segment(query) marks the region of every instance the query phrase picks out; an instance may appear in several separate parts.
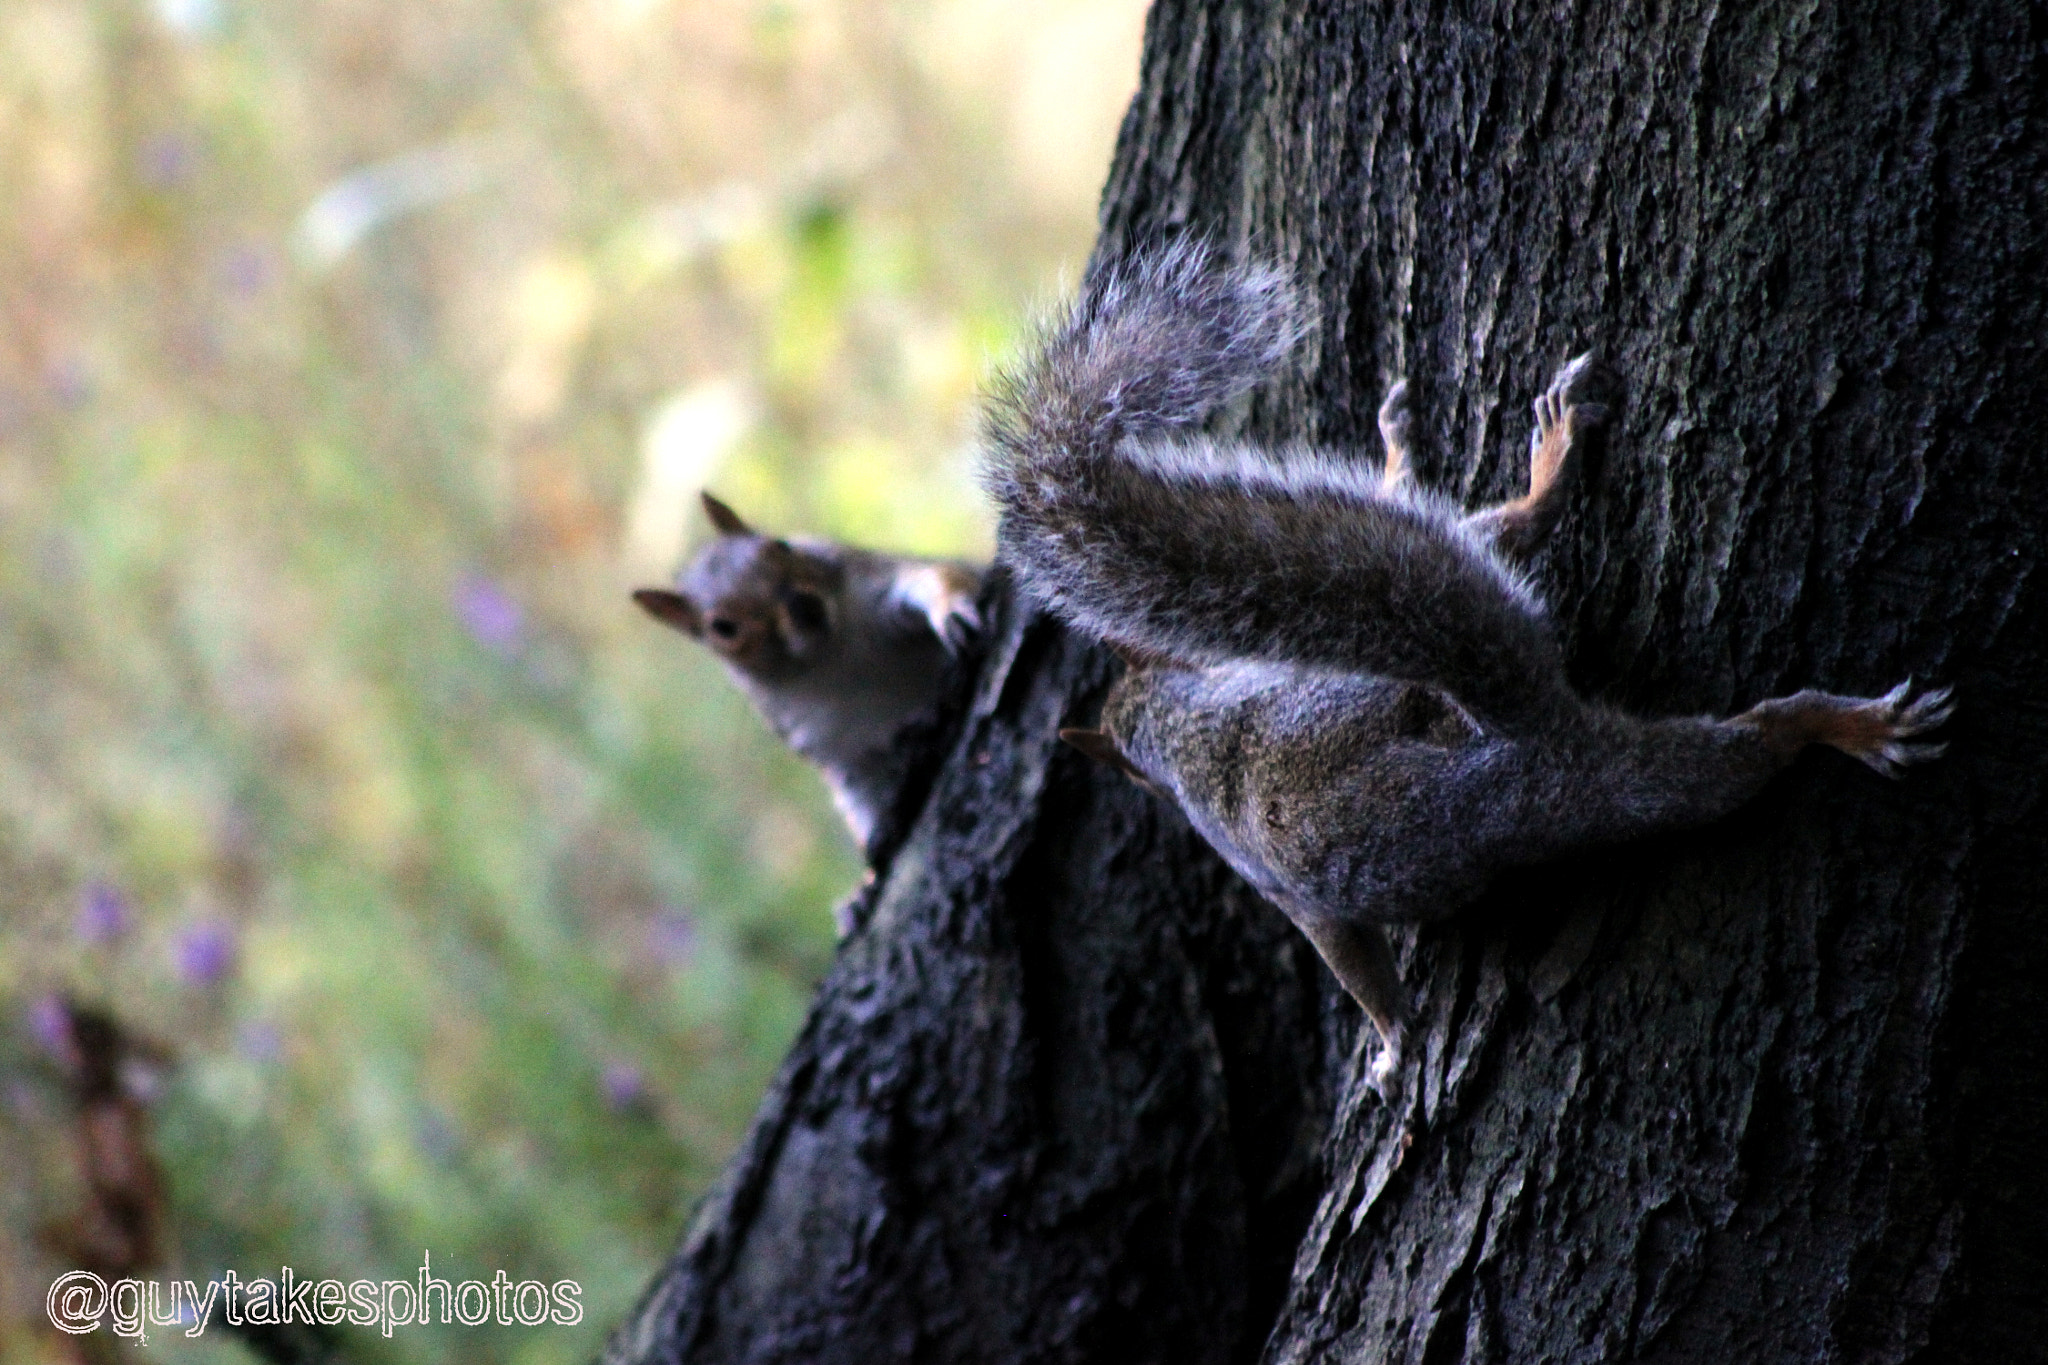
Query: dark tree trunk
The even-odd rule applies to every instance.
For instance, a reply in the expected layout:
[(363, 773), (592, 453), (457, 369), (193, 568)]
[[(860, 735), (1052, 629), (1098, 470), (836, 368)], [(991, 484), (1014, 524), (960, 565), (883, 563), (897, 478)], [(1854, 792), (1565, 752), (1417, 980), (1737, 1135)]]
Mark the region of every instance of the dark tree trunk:
[(1894, 786), (1832, 754), (1809, 755), (1742, 813), (1715, 826), (1513, 875), (1453, 922), (1398, 939), (1425, 1040), (1413, 1145), (1360, 1081), (1359, 1019), (1290, 928), (1223, 869), (1170, 809), (1056, 745), (1054, 727), (1086, 716), (1113, 665), (1014, 604), (884, 868), (743, 1153), (606, 1359), (624, 1361), (1681, 1361), (2048, 1360), (2048, 819), (2048, 627), (2040, 588), (2048, 385), (2048, 23), (2039, 4), (1689, 3), (1270, 5), (1251, 0), (1160, 0), (1107, 196), (1102, 251), (1190, 229), (1290, 268), (1324, 309), (1297, 380), (1261, 396), (1247, 420), (1259, 434), (1368, 450), (1381, 389), (1406, 372), (1417, 396), (1422, 476), (1475, 502), (1517, 489), (1531, 398), (1567, 354), (1595, 347), (1625, 390), (1541, 568), (1582, 688), (1645, 712), (1726, 711), (1804, 685), (1873, 693), (1910, 673), (1958, 685), (1951, 755)]

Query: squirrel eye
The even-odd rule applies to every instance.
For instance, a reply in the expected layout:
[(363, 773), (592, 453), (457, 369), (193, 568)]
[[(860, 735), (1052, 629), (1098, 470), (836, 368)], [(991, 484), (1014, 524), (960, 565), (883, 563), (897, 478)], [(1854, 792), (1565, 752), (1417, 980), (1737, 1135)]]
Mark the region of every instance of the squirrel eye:
[(813, 593), (800, 591), (791, 594), (785, 605), (792, 625), (807, 631), (821, 631), (827, 626), (827, 613), (823, 598)]
[(720, 616), (712, 619), (709, 623), (709, 628), (712, 633), (721, 639), (730, 640), (736, 638), (740, 631), (739, 624), (730, 618)]

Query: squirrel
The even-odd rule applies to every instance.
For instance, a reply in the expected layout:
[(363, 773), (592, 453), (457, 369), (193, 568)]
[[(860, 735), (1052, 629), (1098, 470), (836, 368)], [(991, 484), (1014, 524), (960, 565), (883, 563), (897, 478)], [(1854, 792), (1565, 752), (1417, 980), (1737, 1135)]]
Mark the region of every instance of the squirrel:
[(1908, 741), (1949, 718), (1950, 692), (1901, 685), (1874, 699), (1809, 690), (1765, 701), (1732, 718), (1645, 719), (1578, 695), (1527, 563), (1557, 519), (1578, 452), (1577, 433), (1605, 414), (1571, 399), (1590, 357), (1568, 362), (1536, 401), (1527, 495), (1471, 513), (1417, 484), (1409, 463), (1407, 385), (1395, 382), (1378, 414), (1384, 457), (1376, 466), (1321, 449), (1267, 447), (1205, 435), (1198, 424), (1276, 372), (1305, 331), (1304, 308), (1275, 269), (1221, 262), (1207, 245), (1184, 241), (1096, 271), (1067, 316), (1046, 328), (1035, 355), (997, 382), (989, 409), (984, 482), (1000, 508), (999, 552), (1024, 590), (1077, 630), (1111, 645), (1127, 662), (1093, 729), (1062, 729), (1061, 738), (1177, 805), (1214, 850), (1301, 929), (1373, 1024), (1382, 1044), (1370, 1079), (1392, 1103), (1411, 1009), (1381, 925), (1439, 920), (1475, 898), (1497, 870), (1719, 817), (1747, 800), (1809, 744), (1829, 745), (1890, 776), (1945, 747)]
[(640, 588), (632, 596), (651, 616), (710, 646), (782, 741), (820, 768), (855, 841), (863, 847), (894, 794), (900, 774), (890, 752), (896, 737), (937, 705), (944, 664), (983, 629), (977, 604), (984, 570), (960, 561), (890, 556), (822, 540), (768, 537), (751, 530), (733, 510), (706, 491), (701, 501), (718, 535), (678, 577), (676, 589)]

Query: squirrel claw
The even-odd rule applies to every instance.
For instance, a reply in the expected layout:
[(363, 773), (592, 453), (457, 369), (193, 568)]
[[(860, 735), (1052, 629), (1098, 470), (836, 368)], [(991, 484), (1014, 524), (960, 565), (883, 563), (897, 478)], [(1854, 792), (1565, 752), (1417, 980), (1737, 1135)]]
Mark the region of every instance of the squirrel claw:
[(1944, 724), (1954, 713), (1953, 688), (1948, 686), (1931, 689), (1914, 697), (1915, 680), (1909, 677), (1877, 700), (1887, 711), (1892, 737), (1905, 737), (1926, 732)]
[(1569, 360), (1556, 371), (1550, 383), (1534, 402), (1539, 424), (1552, 424), (1569, 406), (1570, 392), (1593, 363), (1593, 353), (1589, 350)]
[(1902, 709), (1896, 722), (1897, 732), (1902, 735), (1918, 734), (1944, 724), (1954, 713), (1953, 688), (1943, 687), (1922, 694)]
[(1572, 392), (1594, 363), (1594, 353), (1589, 350), (1570, 359), (1556, 372), (1547, 388), (1532, 403), (1537, 423), (1530, 439), (1533, 451), (1558, 427), (1581, 428), (1600, 424), (1606, 420), (1609, 410), (1602, 404), (1572, 401)]
[(1942, 725), (1954, 714), (1953, 688), (1935, 688), (1915, 696), (1916, 681), (1910, 677), (1880, 697), (1863, 702), (1837, 701), (1839, 718), (1832, 733), (1822, 736), (1824, 741), (1844, 750), (1879, 774), (1893, 778), (1901, 777), (1908, 766), (1935, 760), (1947, 750), (1946, 742), (1905, 742)]
[(1931, 761), (1944, 755), (1949, 745), (1945, 742), (1917, 743), (1913, 744), (1895, 742), (1886, 747), (1886, 755), (1901, 765)]
[(1567, 427), (1567, 440), (1570, 426), (1588, 415), (1569, 402), (1569, 391), (1591, 362), (1593, 353), (1586, 352), (1568, 361), (1557, 371), (1548, 387), (1533, 400), (1535, 427), (1531, 436), (1532, 451), (1541, 447), (1560, 426)]
[(1594, 362), (1594, 351), (1588, 350), (1568, 360), (1558, 371), (1553, 378), (1550, 389), (1560, 394), (1566, 393)]
[(1403, 378), (1394, 381), (1389, 388), (1377, 414), (1378, 425), (1383, 437), (1389, 445), (1404, 445), (1412, 417), (1407, 395), (1407, 381)]
[(957, 655), (984, 632), (984, 622), (975, 602), (969, 598), (954, 601), (941, 622), (934, 622), (937, 635), (948, 652)]
[(1404, 1077), (1401, 1066), (1402, 1054), (1397, 1050), (1382, 1043), (1380, 1053), (1367, 1072), (1367, 1080), (1389, 1109), (1400, 1108), (1405, 1092)]
[(947, 654), (958, 655), (985, 629), (977, 601), (980, 580), (969, 571), (949, 563), (921, 563), (908, 567), (898, 578), (894, 589), (897, 599), (923, 617)]
[(1859, 756), (1863, 762), (1881, 775), (1896, 780), (1903, 778), (1906, 768), (1915, 764), (1932, 761), (1946, 752), (1948, 745), (1944, 742), (1910, 744), (1894, 741)]

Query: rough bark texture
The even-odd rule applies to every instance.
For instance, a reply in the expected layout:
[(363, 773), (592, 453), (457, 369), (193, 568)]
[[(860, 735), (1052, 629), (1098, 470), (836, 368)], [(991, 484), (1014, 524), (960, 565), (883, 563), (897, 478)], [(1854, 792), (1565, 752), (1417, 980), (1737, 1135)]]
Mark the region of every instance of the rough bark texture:
[(1293, 269), (1324, 309), (1298, 375), (1239, 415), (1255, 433), (1368, 450), (1381, 389), (1405, 372), (1417, 397), (1420, 474), (1476, 502), (1517, 489), (1530, 399), (1564, 356), (1594, 346), (1626, 389), (1541, 569), (1583, 689), (1646, 712), (1725, 711), (1805, 685), (1875, 693), (1910, 673), (1958, 685), (1950, 757), (1894, 786), (1833, 755), (1811, 756), (1722, 824), (1506, 877), (1464, 916), (1399, 941), (1427, 1041), (1412, 1144), (1360, 1083), (1357, 1017), (1289, 927), (1219, 866), (1172, 811), (1055, 745), (1055, 726), (1086, 717), (1113, 664), (1011, 603), (958, 726), (940, 742), (808, 1024), (736, 1163), (606, 1360), (661, 1361), (1964, 1361), (2048, 1360), (2048, 811), (2048, 618), (2040, 585), (2048, 360), (2048, 24), (2039, 5), (1786, 2), (1285, 6), (1241, 0), (1160, 0), (1105, 203), (1103, 250), (1190, 230)]

